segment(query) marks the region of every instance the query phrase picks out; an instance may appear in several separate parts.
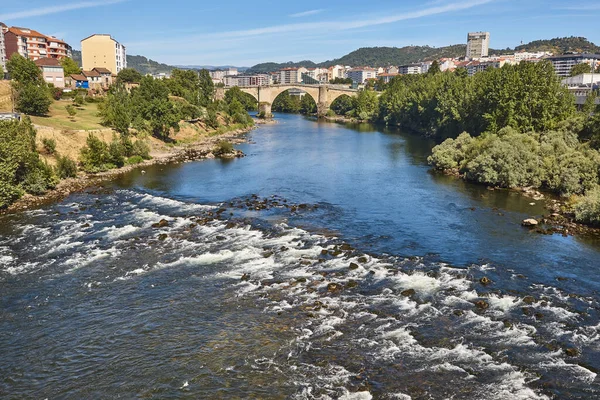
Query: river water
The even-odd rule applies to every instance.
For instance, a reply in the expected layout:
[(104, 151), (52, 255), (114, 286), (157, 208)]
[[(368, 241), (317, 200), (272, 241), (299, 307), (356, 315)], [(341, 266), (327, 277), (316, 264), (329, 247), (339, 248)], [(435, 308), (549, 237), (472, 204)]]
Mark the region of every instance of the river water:
[(295, 115), (277, 115), (278, 124), (260, 127), (248, 135), (250, 143), (239, 146), (248, 157), (232, 160), (210, 160), (136, 170), (97, 190), (73, 195), (60, 203), (0, 218), (0, 398), (123, 398), (464, 399), (600, 399), (600, 277), (600, 244), (597, 239), (537, 234), (519, 226), (522, 219), (543, 214), (543, 203), (509, 191), (493, 190), (430, 173), (425, 161), (433, 143), (398, 131), (318, 122)]

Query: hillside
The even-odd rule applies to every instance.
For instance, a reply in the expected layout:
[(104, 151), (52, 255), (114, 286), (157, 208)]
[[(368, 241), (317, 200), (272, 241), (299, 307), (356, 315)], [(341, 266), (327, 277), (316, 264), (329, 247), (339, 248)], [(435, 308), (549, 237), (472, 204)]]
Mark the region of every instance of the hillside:
[[(142, 74), (155, 73), (169, 72), (176, 68), (172, 66), (154, 61), (147, 58), (143, 56), (137, 55), (127, 55), (127, 63), (129, 68), (135, 69)], [(77, 62), (81, 66), (81, 51), (73, 50), (73, 60)]]
[(12, 112), (12, 94), (11, 90), (10, 81), (4, 80), (0, 80), (0, 112)]
[(539, 40), (533, 41), (527, 44), (515, 47), (515, 51), (549, 51), (558, 54), (574, 52), (579, 53), (600, 53), (600, 47), (589, 41), (583, 37), (573, 37), (556, 38), (548, 40)]
[[(251, 67), (247, 72), (270, 72), (286, 67), (296, 67), (300, 66), (309, 67), (319, 66), (326, 67), (337, 64), (342, 65), (383, 67), (391, 65), (400, 65), (432, 60), (447, 57), (462, 57), (466, 52), (466, 44), (456, 44), (443, 47), (418, 46), (394, 47), (369, 47), (356, 50), (340, 58), (326, 61), (316, 64), (311, 61), (290, 62), (281, 64), (277, 63), (264, 63)], [(600, 48), (583, 37), (566, 37), (547, 40), (539, 40), (518, 46), (513, 49), (509, 48), (501, 50), (495, 49), (489, 49), (490, 55), (509, 54), (515, 51), (551, 51), (556, 54), (572, 52), (587, 52), (600, 53)]]

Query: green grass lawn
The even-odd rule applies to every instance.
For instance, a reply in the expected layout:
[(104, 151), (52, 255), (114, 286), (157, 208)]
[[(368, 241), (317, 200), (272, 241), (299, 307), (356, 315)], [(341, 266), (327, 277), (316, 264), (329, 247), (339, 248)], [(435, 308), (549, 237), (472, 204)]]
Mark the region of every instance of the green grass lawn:
[(34, 124), (60, 129), (69, 130), (92, 130), (105, 128), (100, 123), (100, 119), (97, 115), (98, 112), (97, 103), (85, 103), (83, 107), (77, 109), (77, 113), (73, 118), (68, 115), (65, 106), (72, 104), (72, 100), (64, 100), (54, 101), (50, 106), (49, 115), (45, 117), (30, 116)]

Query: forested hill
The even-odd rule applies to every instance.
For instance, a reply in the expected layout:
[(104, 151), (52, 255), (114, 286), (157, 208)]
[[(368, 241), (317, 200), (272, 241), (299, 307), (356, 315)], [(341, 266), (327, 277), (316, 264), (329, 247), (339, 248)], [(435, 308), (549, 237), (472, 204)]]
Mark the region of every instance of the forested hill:
[(342, 65), (383, 67), (391, 65), (399, 65), (408, 64), (420, 61), (431, 60), (446, 57), (459, 57), (464, 55), (466, 51), (466, 45), (459, 44), (439, 48), (427, 46), (408, 46), (400, 48), (392, 47), (381, 47), (361, 48), (350, 53), (340, 58), (323, 62), (319, 66)]
[[(154, 61), (143, 56), (137, 55), (127, 55), (127, 66), (136, 70), (144, 75), (150, 73), (158, 73), (169, 72), (176, 68), (175, 67), (165, 64)], [(72, 55), (74, 60), (81, 66), (81, 51), (77, 50), (73, 50)]]
[[(466, 52), (466, 44), (457, 44), (443, 47), (418, 46), (394, 47), (369, 47), (356, 50), (340, 58), (327, 61), (317, 64), (311, 61), (290, 62), (282, 64), (274, 63), (262, 63), (250, 68), (247, 72), (270, 72), (286, 67), (296, 67), (300, 66), (309, 67), (319, 66), (326, 67), (337, 64), (342, 65), (383, 67), (391, 65), (400, 65), (432, 60), (447, 57), (462, 57)], [(511, 53), (515, 51), (550, 51), (556, 54), (571, 52), (589, 52), (600, 53), (600, 48), (583, 37), (566, 37), (547, 40), (539, 40), (518, 46), (513, 49), (509, 48), (501, 50), (490, 49), (490, 54), (494, 55)]]
[(516, 46), (515, 51), (549, 51), (557, 54), (573, 52), (582, 53), (600, 53), (600, 47), (583, 37), (573, 37), (556, 38), (548, 40), (537, 40), (524, 45)]

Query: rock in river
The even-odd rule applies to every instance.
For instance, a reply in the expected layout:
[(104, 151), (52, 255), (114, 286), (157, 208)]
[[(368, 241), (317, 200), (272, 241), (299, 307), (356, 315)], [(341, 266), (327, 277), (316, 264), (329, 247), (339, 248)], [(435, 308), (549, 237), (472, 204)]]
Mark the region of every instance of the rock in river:
[(529, 227), (537, 226), (538, 225), (538, 221), (536, 219), (530, 218), (522, 221), (522, 226)]

